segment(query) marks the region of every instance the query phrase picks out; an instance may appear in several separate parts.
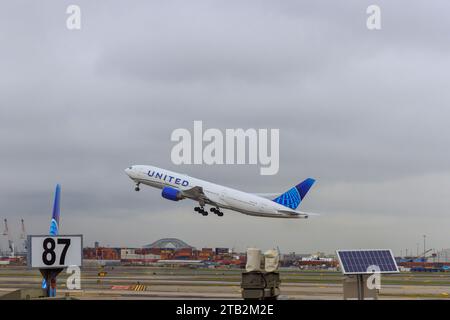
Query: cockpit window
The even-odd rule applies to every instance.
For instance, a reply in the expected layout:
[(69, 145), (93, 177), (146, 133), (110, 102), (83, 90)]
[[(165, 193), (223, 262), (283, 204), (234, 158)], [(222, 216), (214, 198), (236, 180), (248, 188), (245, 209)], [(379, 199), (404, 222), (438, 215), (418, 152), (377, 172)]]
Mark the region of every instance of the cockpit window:
[(130, 165), (129, 169), (133, 169), (132, 165), (131, 167)]

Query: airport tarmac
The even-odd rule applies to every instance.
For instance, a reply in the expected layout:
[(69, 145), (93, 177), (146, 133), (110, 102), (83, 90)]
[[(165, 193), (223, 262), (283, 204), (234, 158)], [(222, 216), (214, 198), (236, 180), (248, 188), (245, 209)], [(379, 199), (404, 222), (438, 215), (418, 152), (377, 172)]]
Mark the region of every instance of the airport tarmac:
[[(58, 277), (58, 297), (66, 295), (80, 299), (241, 299), (240, 280), (242, 270), (232, 269), (197, 269), (115, 266), (102, 269), (107, 273), (102, 277), (98, 275), (101, 269), (93, 267), (82, 268), (81, 275), (81, 290), (68, 290), (65, 284), (67, 276), (64, 272)], [(450, 273), (401, 273), (394, 275), (383, 275), (379, 299), (450, 299)], [(296, 269), (284, 269), (280, 271), (282, 282), (280, 299), (329, 299), (338, 300), (343, 299), (342, 281), (343, 277), (340, 272), (321, 271), (303, 271)], [(38, 270), (29, 270), (25, 267), (11, 266), (0, 266), (0, 295), (18, 289), (26, 289), (39, 288), (42, 280)]]

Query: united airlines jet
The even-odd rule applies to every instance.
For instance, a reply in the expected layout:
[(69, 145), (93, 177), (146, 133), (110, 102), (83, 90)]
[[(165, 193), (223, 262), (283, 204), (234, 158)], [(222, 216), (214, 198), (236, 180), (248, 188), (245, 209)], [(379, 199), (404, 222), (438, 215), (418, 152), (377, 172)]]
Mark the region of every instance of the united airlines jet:
[(197, 202), (200, 204), (193, 209), (204, 216), (208, 216), (208, 211), (204, 209), (206, 205), (211, 206), (210, 211), (219, 216), (223, 216), (223, 212), (219, 209), (227, 209), (254, 216), (281, 218), (308, 218), (311, 213), (302, 212), (296, 210), (316, 180), (309, 178), (300, 183), (281, 195), (277, 195), (273, 200), (266, 198), (271, 194), (255, 194), (244, 192), (198, 179), (182, 174), (177, 173), (152, 166), (138, 165), (134, 165), (125, 169), (126, 174), (135, 182), (135, 190), (139, 192), (141, 184), (157, 188), (162, 189), (162, 197), (169, 200), (176, 201), (188, 198)]

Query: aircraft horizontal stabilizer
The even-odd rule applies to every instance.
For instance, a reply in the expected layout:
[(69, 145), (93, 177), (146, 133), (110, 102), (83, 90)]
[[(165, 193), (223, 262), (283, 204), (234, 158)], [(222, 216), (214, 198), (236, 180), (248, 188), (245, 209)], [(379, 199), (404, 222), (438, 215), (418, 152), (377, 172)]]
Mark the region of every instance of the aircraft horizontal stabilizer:
[(275, 197), (277, 197), (281, 194), (279, 192), (277, 193), (251, 193), (254, 195), (269, 199), (271, 199)]
[(318, 216), (321, 214), (305, 212), (290, 210), (278, 210), (279, 213), (284, 214), (295, 216), (300, 216), (306, 218), (310, 216)]

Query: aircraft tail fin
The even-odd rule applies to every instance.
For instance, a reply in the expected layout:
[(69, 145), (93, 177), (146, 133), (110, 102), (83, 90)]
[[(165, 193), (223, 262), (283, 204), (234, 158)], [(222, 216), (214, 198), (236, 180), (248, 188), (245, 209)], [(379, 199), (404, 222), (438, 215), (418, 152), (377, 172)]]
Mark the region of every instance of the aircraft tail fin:
[[(49, 235), (52, 236), (57, 236), (59, 233), (59, 229), (60, 209), (60, 205), (61, 187), (58, 183), (55, 190), (53, 207), (52, 216), (50, 224)], [(45, 278), (43, 278), (41, 286), (43, 289), (47, 289), (47, 282)], [(51, 290), (51, 296), (54, 296), (56, 293), (56, 289)]]
[(55, 191), (53, 209), (52, 216), (49, 233), (51, 236), (55, 236), (59, 234), (59, 229), (60, 209), (60, 202), (61, 186), (57, 183)]
[(311, 178), (307, 178), (307, 179), (303, 181), (297, 185), (273, 200), (273, 201), (278, 203), (284, 206), (294, 210), (299, 206), (301, 202), (305, 197), (307, 193), (312, 186), (315, 182), (315, 180)]

